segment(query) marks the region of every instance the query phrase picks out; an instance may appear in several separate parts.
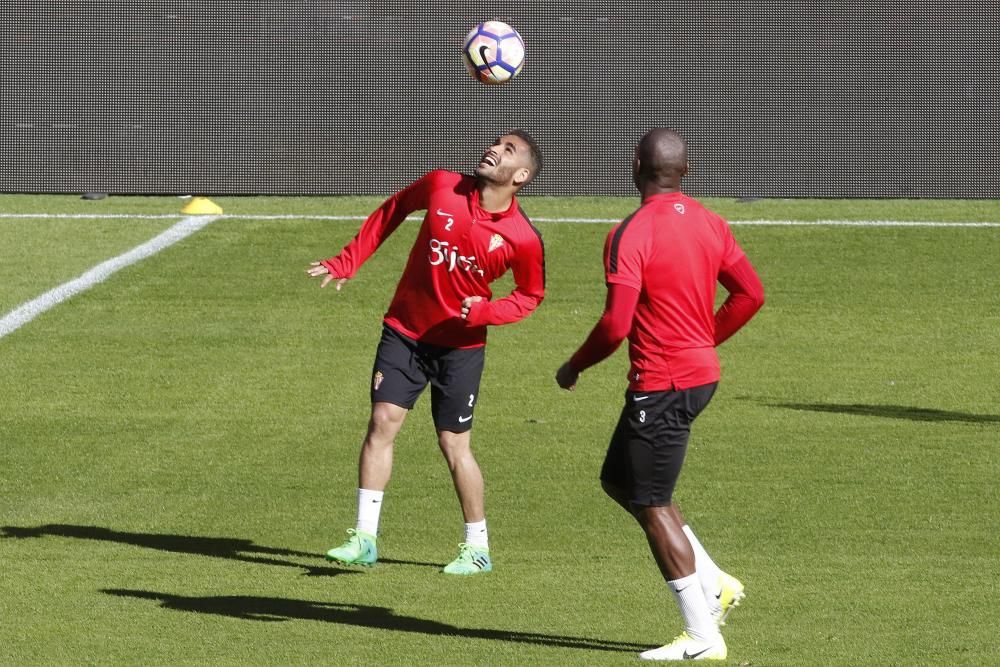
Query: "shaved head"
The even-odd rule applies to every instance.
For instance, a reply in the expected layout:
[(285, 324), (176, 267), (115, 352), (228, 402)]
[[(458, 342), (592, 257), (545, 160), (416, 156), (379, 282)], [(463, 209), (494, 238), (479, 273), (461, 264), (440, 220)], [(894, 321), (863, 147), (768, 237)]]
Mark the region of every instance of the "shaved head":
[(688, 172), (686, 141), (678, 132), (664, 128), (654, 128), (645, 134), (637, 145), (633, 167), (633, 174), (636, 185), (642, 191), (646, 185), (656, 189), (679, 190), (681, 178)]

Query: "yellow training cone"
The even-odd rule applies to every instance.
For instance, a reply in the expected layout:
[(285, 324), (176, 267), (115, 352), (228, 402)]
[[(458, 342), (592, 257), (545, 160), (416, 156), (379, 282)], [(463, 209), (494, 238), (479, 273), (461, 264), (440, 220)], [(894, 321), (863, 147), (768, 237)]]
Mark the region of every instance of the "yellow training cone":
[(193, 197), (189, 203), (182, 208), (181, 212), (185, 214), (196, 215), (222, 215), (223, 209), (209, 199), (204, 197)]

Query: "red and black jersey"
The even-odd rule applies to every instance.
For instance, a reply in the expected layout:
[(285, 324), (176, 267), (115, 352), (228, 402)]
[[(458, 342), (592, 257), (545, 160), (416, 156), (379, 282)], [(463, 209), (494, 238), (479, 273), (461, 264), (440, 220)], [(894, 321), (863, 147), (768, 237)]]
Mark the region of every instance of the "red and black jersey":
[[(466, 348), (482, 346), (486, 341), (486, 326), (515, 322), (528, 316), (544, 298), (545, 284), (544, 248), (540, 235), (521, 210), (515, 197), (507, 211), (493, 213), (479, 207), (479, 194), (474, 177), (437, 169), (429, 173), (388, 199), (366, 219), (356, 237), (336, 256), (321, 263), (337, 278), (350, 278), (411, 212), (422, 210), (427, 211), (384, 321), (388, 325), (416, 340), (443, 347)], [(492, 302), (491, 283), (508, 271), (512, 270), (516, 288), (507, 296)], [(461, 301), (469, 296), (482, 296), (484, 301), (473, 305), (467, 319), (461, 319)]]
[(683, 389), (719, 381), (720, 370), (716, 349), (716, 320), (714, 309), (717, 285), (721, 273), (746, 257), (726, 222), (695, 200), (677, 192), (647, 197), (639, 209), (610, 231), (605, 248), (606, 281), (610, 285), (623, 285), (639, 292), (631, 329), (628, 335), (631, 366), (629, 373), (630, 389), (637, 391)]

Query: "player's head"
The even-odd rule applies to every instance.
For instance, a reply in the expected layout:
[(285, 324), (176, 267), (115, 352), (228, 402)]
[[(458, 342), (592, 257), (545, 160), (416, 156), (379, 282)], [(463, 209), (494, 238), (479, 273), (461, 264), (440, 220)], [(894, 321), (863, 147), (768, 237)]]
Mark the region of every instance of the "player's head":
[(643, 135), (636, 148), (633, 163), (633, 179), (637, 187), (642, 191), (646, 185), (661, 190), (678, 190), (682, 179), (688, 170), (686, 141), (677, 131), (664, 128), (655, 128)]
[(537, 143), (531, 135), (521, 129), (514, 129), (501, 136), (485, 151), (474, 172), (479, 179), (498, 185), (511, 186), (517, 191), (531, 181), (542, 168), (542, 155)]

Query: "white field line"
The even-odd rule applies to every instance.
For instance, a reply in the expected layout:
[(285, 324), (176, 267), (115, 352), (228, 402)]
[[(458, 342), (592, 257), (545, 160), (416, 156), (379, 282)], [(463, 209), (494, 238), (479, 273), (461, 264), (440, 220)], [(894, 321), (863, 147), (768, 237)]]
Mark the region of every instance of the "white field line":
[(95, 266), (76, 278), (60, 285), (32, 300), (21, 305), (0, 318), (0, 338), (6, 336), (41, 314), (76, 295), (102, 282), (118, 271), (151, 256), (191, 235), (219, 218), (219, 216), (192, 216), (185, 218), (150, 240), (124, 253)]
[[(957, 222), (869, 220), (865, 221), (835, 220), (804, 221), (799, 220), (729, 220), (728, 223), (733, 226), (839, 226), (862, 227), (1000, 227), (1000, 222)], [(323, 220), (346, 221), (363, 221), (366, 216), (279, 215), (223, 215), (227, 218), (259, 220)], [(622, 218), (555, 218), (530, 216), (531, 222), (589, 224), (617, 224)], [(421, 220), (422, 216), (410, 216), (409, 220)]]
[[(367, 216), (330, 215), (264, 215), (238, 214), (213, 216), (192, 216), (183, 219), (159, 235), (123, 254), (99, 264), (75, 279), (63, 284), (16, 308), (0, 318), (0, 339), (53, 307), (105, 280), (119, 270), (155, 254), (194, 233), (219, 218), (258, 220), (302, 220), (363, 221)], [(735, 226), (832, 226), (855, 227), (921, 227), (944, 228), (1000, 228), (1000, 222), (959, 222), (868, 220), (823, 220), (813, 221), (791, 220), (733, 220), (728, 223)], [(0, 219), (172, 219), (177, 215), (163, 214), (148, 215), (126, 214), (84, 214), (0, 213)], [(532, 221), (549, 223), (612, 224), (619, 222), (618, 218), (558, 218), (536, 217)], [(410, 219), (419, 219), (419, 215)]]
[[(812, 221), (798, 220), (759, 220), (728, 220), (729, 224), (735, 226), (825, 226), (872, 227), (995, 228), (1000, 227), (1000, 222), (956, 222), (922, 221), (866, 220), (835, 220), (829, 219)], [(34, 213), (0, 213), (0, 219), (170, 219), (178, 216), (166, 214), (146, 215), (120, 214), (56, 214)], [(363, 215), (305, 215), (289, 214), (285, 215), (225, 214), (216, 218), (255, 220), (320, 220), (361, 222), (367, 218)], [(614, 224), (621, 221), (621, 218), (530, 217), (533, 222), (591, 224)], [(423, 216), (413, 215), (408, 220), (418, 220)]]

